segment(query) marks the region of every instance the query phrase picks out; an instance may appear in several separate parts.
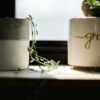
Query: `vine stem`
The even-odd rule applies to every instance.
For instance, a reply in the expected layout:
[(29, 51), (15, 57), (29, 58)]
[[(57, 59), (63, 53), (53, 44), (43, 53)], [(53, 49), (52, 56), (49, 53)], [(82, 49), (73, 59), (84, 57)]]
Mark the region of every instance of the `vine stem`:
[(30, 14), (28, 18), (27, 18), (29, 21), (31, 25), (32, 38), (32, 42), (31, 47), (28, 48), (29, 52), (29, 55), (32, 63), (33, 62), (35, 61), (44, 66), (53, 67), (58, 65), (60, 61), (56, 62), (53, 60), (49, 60), (41, 56), (39, 56), (37, 51), (36, 50), (36, 45), (35, 47), (36, 42), (37, 42), (35, 38), (38, 33), (37, 29), (36, 31), (36, 26), (37, 26), (33, 21), (33, 19)]

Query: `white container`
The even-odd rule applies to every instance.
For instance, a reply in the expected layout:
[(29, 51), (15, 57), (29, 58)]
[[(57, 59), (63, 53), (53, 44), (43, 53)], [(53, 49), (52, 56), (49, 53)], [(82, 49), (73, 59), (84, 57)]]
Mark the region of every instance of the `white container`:
[(69, 35), (68, 46), (68, 63), (71, 65), (75, 66), (90, 67), (100, 67), (100, 18), (74, 18), (70, 19)]
[(26, 19), (21, 19), (7, 18), (9, 19), (5, 18), (1, 18), (0, 21), (0, 70), (13, 70), (24, 69), (28, 67), (29, 63), (29, 54), (28, 50), (29, 44), (29, 21)]

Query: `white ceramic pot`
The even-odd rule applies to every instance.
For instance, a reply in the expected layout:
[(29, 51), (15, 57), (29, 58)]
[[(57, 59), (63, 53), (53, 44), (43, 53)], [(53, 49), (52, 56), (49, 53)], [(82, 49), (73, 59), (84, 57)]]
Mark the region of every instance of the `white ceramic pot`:
[(29, 44), (29, 21), (26, 19), (21, 19), (7, 18), (9, 19), (5, 18), (1, 18), (0, 21), (0, 70), (13, 70), (24, 69), (28, 67), (29, 63), (29, 54), (28, 50)]
[(68, 48), (68, 63), (71, 65), (75, 66), (90, 67), (100, 67), (100, 18), (72, 18), (70, 21), (70, 29), (69, 33)]

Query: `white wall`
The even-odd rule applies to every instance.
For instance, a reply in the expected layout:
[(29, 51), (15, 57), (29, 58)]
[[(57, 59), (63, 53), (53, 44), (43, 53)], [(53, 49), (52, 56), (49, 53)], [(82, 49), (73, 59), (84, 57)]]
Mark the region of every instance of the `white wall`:
[(37, 28), (39, 32), (38, 36), (37, 37), (38, 40), (67, 40), (68, 38), (68, 32), (69, 18), (76, 17), (83, 17), (83, 15), (81, 11), (81, 6), (80, 8), (82, 0), (16, 0), (16, 18), (26, 18), (29, 14), (33, 16), (35, 21), (37, 24), (38, 25)]

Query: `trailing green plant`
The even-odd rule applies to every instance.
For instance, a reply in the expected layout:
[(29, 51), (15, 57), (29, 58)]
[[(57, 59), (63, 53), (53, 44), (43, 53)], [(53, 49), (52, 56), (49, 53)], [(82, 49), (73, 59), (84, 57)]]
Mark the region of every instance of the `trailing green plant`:
[(38, 32), (36, 28), (37, 26), (37, 24), (35, 24), (31, 15), (30, 14), (28, 18), (27, 18), (29, 21), (31, 26), (32, 40), (32, 45), (28, 48), (30, 60), (30, 64), (31, 63), (36, 61), (39, 65), (47, 66), (45, 67), (51, 68), (55, 68), (59, 65), (60, 61), (57, 61), (57, 62), (53, 60), (49, 60), (39, 55), (38, 54), (36, 46), (36, 41), (37, 43), (36, 38), (37, 34), (38, 36)]

